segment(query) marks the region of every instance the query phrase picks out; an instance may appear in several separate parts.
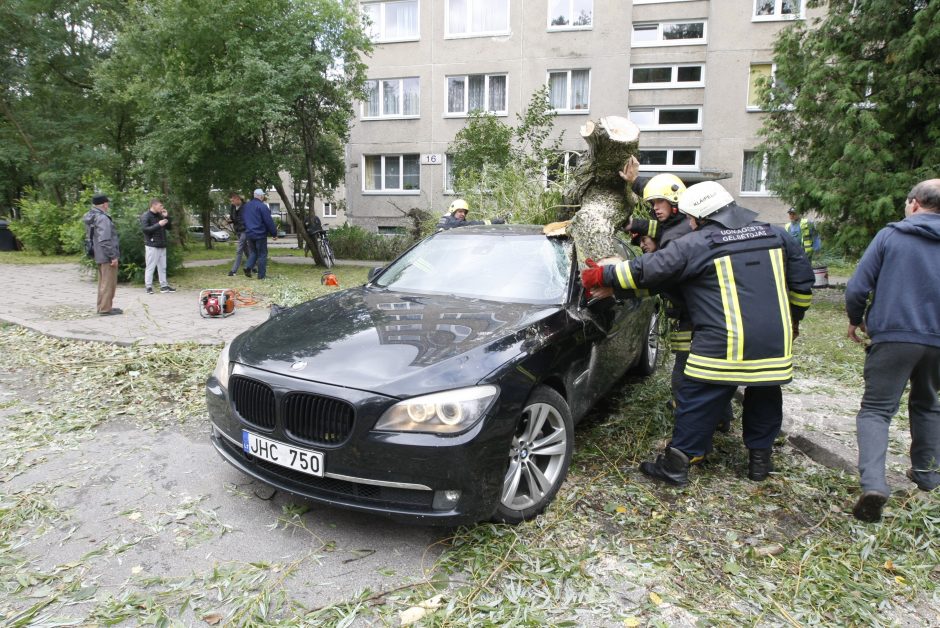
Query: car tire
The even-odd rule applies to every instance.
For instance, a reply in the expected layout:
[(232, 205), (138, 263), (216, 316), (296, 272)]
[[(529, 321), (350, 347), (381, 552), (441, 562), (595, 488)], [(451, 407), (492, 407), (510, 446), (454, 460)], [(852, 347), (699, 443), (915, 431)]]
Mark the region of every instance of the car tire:
[(644, 345), (637, 363), (633, 370), (637, 374), (643, 376), (650, 376), (655, 370), (660, 351), (660, 315), (658, 311), (651, 316)]
[(560, 394), (551, 388), (540, 386), (533, 393), (525, 405), (510, 447), (508, 464), (494, 520), (505, 523), (516, 524), (534, 517), (541, 513), (553, 499), (566, 478), (574, 446), (574, 429), (570, 411), (567, 404)]

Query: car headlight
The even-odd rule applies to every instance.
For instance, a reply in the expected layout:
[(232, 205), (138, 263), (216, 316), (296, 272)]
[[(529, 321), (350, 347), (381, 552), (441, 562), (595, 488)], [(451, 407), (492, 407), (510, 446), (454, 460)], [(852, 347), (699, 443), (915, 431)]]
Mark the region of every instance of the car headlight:
[(497, 387), (490, 385), (476, 387), (459, 389), (414, 398), (397, 403), (386, 411), (376, 423), (374, 429), (378, 431), (397, 431), (443, 433), (457, 433), (466, 430), (482, 418), (498, 395)]
[(229, 357), (230, 343), (227, 343), (223, 348), (220, 354), (215, 367), (214, 376), (219, 382), (222, 387), (227, 389), (230, 372), (230, 364)]

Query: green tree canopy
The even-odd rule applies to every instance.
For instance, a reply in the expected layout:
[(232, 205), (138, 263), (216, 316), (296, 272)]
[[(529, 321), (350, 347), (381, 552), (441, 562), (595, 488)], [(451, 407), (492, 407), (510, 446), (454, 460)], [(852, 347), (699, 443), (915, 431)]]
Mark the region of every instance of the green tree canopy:
[(940, 163), (940, 0), (810, 0), (809, 7), (827, 4), (827, 15), (811, 24), (798, 21), (781, 33), (775, 44), (776, 71), (773, 85), (764, 87), (764, 104), (769, 113), (763, 126), (764, 148), (769, 157), (775, 192), (802, 211), (815, 211), (826, 219), (823, 225), (830, 243), (840, 250), (856, 253), (864, 249), (875, 232), (888, 222), (902, 218), (904, 196), (917, 181), (938, 176)]

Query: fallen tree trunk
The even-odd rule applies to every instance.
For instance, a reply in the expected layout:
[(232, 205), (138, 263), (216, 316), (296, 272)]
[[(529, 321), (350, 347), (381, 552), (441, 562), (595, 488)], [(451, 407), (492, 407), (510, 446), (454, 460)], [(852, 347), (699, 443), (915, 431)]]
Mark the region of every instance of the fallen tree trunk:
[(571, 182), (566, 193), (566, 204), (580, 205), (566, 231), (574, 240), (580, 259), (592, 258), (596, 260), (611, 257), (620, 257), (613, 240), (616, 230), (628, 222), (639, 199), (619, 174), (627, 163), (638, 155), (639, 129), (629, 119), (618, 116), (607, 116), (596, 122), (589, 121), (579, 130), (588, 147), (588, 151), (572, 174)]

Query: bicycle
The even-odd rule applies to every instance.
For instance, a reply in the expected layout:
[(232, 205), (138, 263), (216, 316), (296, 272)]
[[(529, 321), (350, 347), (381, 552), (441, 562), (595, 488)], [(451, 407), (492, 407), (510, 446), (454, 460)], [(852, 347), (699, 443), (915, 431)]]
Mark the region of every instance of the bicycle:
[(312, 251), (313, 256), (317, 264), (329, 269), (333, 267), (335, 263), (335, 257), (329, 239), (328, 234), (326, 230), (322, 229), (310, 234), (314, 242), (314, 247)]

